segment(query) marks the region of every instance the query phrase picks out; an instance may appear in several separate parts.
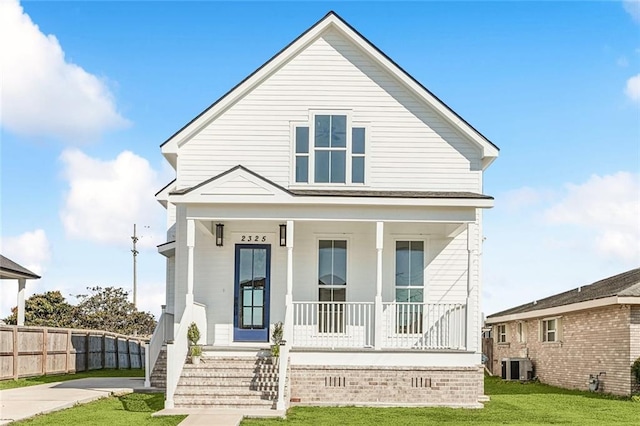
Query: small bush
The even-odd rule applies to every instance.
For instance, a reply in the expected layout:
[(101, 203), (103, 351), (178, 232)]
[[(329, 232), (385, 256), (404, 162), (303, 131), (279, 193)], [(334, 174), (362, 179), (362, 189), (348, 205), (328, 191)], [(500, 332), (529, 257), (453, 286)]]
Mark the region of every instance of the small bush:
[(200, 332), (198, 327), (196, 323), (192, 322), (189, 327), (187, 333), (187, 337), (189, 341), (192, 345), (197, 345), (198, 342), (200, 338)]

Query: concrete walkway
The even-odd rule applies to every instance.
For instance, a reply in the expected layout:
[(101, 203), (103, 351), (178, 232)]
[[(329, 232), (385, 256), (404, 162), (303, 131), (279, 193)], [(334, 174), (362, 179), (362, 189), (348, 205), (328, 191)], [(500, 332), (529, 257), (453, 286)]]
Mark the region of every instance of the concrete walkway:
[(112, 395), (122, 395), (138, 390), (147, 390), (144, 386), (144, 379), (140, 378), (86, 378), (80, 379), (5, 390), (0, 391), (0, 425), (4, 425), (14, 421), (32, 417), (39, 414), (49, 413), (71, 407), (76, 404), (89, 402)]
[(174, 409), (164, 409), (152, 414), (152, 416), (177, 415), (187, 415), (189, 416), (178, 425), (180, 426), (235, 426), (239, 425), (243, 418), (282, 418), (287, 414), (283, 411), (264, 409), (227, 409), (205, 408), (178, 408)]
[[(148, 392), (153, 391), (162, 392), (162, 389), (144, 388), (144, 378), (86, 378), (61, 382), (4, 390), (0, 391), (0, 425), (5, 425), (15, 421), (72, 407), (77, 404), (86, 403), (113, 395), (122, 395), (136, 391)], [(200, 425), (237, 426), (244, 417), (284, 417), (284, 411), (268, 410), (199, 409), (165, 409), (152, 414), (153, 416), (164, 415), (189, 415), (179, 425)]]

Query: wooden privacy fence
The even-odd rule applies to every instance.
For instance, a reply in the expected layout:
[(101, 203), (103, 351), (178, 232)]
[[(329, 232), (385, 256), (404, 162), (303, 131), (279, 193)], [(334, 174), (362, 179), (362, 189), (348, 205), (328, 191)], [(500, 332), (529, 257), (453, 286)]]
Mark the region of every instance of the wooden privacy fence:
[(144, 368), (144, 339), (104, 331), (60, 328), (16, 326), (1, 325), (0, 330), (0, 379), (4, 379), (53, 374), (71, 373), (106, 368), (124, 369), (137, 368)]

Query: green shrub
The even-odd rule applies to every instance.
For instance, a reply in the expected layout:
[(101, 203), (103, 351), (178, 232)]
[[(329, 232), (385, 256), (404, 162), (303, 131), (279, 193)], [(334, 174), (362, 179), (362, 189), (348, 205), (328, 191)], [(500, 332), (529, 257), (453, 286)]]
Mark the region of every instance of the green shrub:
[(196, 323), (192, 322), (189, 327), (187, 333), (187, 337), (189, 341), (192, 345), (197, 345), (198, 342), (200, 338), (200, 332), (198, 327)]
[(632, 364), (631, 369), (631, 370), (635, 378), (637, 383), (640, 384), (640, 358), (639, 358)]

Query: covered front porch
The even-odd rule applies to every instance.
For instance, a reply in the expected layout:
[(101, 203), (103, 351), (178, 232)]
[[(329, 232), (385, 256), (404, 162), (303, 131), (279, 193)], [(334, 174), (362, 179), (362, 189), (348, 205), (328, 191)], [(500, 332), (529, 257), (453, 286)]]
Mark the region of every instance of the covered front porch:
[(475, 351), (468, 325), (471, 318), (467, 305), (474, 294), (469, 292), (468, 268), (471, 253), (467, 243), (468, 235), (475, 234), (473, 222), (408, 222), (313, 220), (244, 220), (236, 218), (195, 218), (186, 220), (187, 259), (176, 258), (176, 265), (185, 262), (185, 301), (191, 300), (191, 309), (203, 335), (202, 344), (215, 348), (269, 345), (271, 329), (276, 322), (283, 322), (285, 339), (288, 349), (351, 349), (396, 350), (401, 349)]

